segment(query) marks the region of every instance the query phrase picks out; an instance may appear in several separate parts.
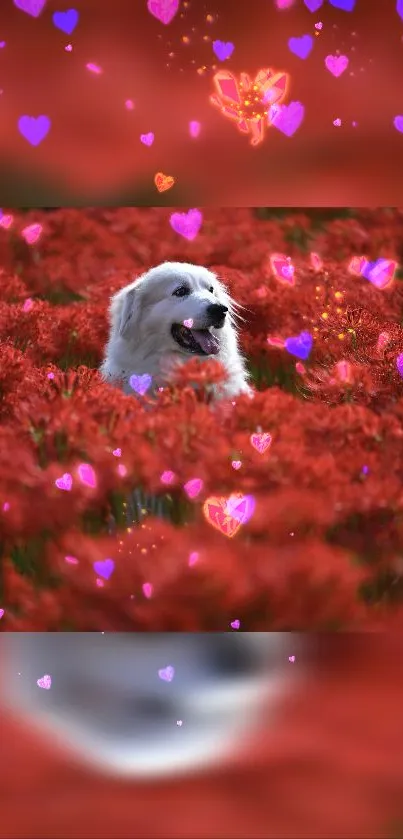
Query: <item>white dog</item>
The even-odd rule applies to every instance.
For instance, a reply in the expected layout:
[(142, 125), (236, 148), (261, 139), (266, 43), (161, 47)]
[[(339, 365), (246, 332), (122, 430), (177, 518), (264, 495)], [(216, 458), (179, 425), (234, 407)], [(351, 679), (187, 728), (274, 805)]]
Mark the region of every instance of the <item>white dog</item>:
[(171, 378), (176, 366), (195, 356), (206, 359), (213, 357), (220, 361), (227, 373), (227, 380), (213, 390), (215, 396), (231, 397), (241, 393), (252, 394), (244, 361), (239, 351), (235, 323), (237, 306), (214, 273), (204, 267), (186, 263), (167, 262), (151, 269), (113, 296), (110, 308), (110, 334), (100, 372), (106, 380), (120, 385), (126, 394), (134, 394), (129, 378), (146, 374), (152, 377), (152, 389), (167, 383)]

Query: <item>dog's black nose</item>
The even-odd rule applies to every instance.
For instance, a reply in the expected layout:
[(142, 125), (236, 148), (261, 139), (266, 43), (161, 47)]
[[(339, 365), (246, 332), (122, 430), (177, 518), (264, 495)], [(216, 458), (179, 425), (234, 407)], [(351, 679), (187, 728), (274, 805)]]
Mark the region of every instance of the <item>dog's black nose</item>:
[(225, 316), (228, 311), (228, 307), (217, 303), (207, 305), (207, 314), (211, 317), (213, 321), (219, 321), (223, 320)]

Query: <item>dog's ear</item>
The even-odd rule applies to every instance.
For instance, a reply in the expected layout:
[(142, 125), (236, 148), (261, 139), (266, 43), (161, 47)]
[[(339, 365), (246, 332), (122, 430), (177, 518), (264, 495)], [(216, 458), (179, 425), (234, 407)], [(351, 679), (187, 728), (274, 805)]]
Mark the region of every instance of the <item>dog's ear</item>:
[(121, 337), (126, 338), (133, 334), (138, 318), (140, 306), (139, 294), (139, 290), (137, 286), (125, 288), (117, 293), (112, 300), (110, 311), (112, 325)]

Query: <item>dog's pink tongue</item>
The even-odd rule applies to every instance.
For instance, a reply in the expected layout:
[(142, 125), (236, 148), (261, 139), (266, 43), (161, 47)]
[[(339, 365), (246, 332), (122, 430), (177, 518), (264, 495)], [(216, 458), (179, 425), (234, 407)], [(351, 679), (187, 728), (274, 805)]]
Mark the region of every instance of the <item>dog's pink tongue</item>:
[(204, 329), (205, 330), (192, 329), (191, 331), (193, 336), (198, 343), (206, 354), (218, 354), (220, 347), (218, 338), (211, 334), (208, 330)]

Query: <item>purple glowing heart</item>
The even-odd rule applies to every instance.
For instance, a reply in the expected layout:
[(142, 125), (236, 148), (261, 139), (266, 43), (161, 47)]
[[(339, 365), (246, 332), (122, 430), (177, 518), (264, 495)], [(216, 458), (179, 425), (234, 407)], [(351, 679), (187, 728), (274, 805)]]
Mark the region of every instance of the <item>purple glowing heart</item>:
[(269, 111), (269, 123), (290, 138), (297, 131), (303, 120), (305, 113), (305, 109), (301, 102), (294, 101), (286, 105), (274, 106)]
[(14, 0), (15, 7), (21, 10), (34, 17), (38, 17), (45, 6), (46, 0)]
[(109, 558), (108, 559), (96, 561), (93, 566), (95, 571), (99, 577), (108, 580), (112, 574), (115, 568), (115, 564), (113, 560)]
[(197, 209), (191, 209), (186, 213), (175, 212), (170, 217), (170, 225), (174, 231), (190, 241), (195, 239), (200, 229), (203, 220), (202, 213)]
[(288, 42), (288, 46), (291, 52), (298, 57), (302, 59), (306, 59), (309, 55), (313, 47), (314, 39), (308, 34), (298, 37), (291, 37)]
[(25, 115), (18, 120), (18, 127), (21, 134), (31, 145), (35, 146), (39, 145), (49, 132), (51, 124), (49, 117), (43, 115), (36, 117)]
[(403, 378), (403, 353), (399, 354), (396, 360), (396, 366), (399, 373), (402, 378)]
[(335, 8), (349, 12), (353, 11), (357, 0), (329, 0), (330, 4)]
[(284, 345), (287, 351), (292, 355), (302, 360), (308, 359), (313, 345), (313, 337), (307, 332), (301, 332), (300, 335), (288, 338), (285, 340)]
[(133, 374), (129, 380), (130, 385), (134, 391), (140, 395), (144, 395), (149, 388), (152, 381), (152, 377), (148, 374), (139, 375)]
[(250, 495), (246, 495), (241, 498), (235, 496), (228, 499), (226, 509), (227, 514), (243, 525), (250, 520), (254, 512), (256, 503), (254, 497)]
[(232, 620), (231, 625), (230, 623), (232, 629), (236, 630), (240, 628), (240, 621), (237, 619), (233, 621)]
[(167, 668), (163, 668), (158, 671), (159, 678), (164, 681), (170, 682), (173, 680), (175, 672), (174, 667), (170, 666), (165, 667)]
[(230, 58), (234, 50), (234, 45), (230, 42), (223, 42), (219, 40), (213, 41), (213, 50), (217, 58), (222, 61)]
[(396, 11), (399, 16), (403, 21), (403, 0), (397, 0)]
[(323, 0), (304, 0), (304, 3), (308, 10), (313, 13), (317, 11), (323, 4)]
[(376, 268), (378, 260), (372, 262), (368, 261), (366, 262), (361, 271), (361, 275), (370, 281), (372, 272), (373, 272), (374, 268)]
[(71, 35), (75, 28), (78, 22), (79, 14), (77, 10), (73, 9), (70, 9), (64, 12), (55, 12), (52, 18), (54, 25), (63, 32), (68, 35)]
[[(393, 122), (394, 126), (398, 132), (403, 133), (403, 115), (398, 115), (394, 118)], [(403, 11), (402, 12), (402, 20), (403, 18)], [(402, 8), (403, 9), (403, 5)]]

